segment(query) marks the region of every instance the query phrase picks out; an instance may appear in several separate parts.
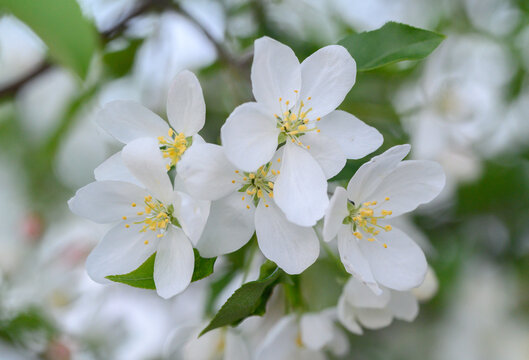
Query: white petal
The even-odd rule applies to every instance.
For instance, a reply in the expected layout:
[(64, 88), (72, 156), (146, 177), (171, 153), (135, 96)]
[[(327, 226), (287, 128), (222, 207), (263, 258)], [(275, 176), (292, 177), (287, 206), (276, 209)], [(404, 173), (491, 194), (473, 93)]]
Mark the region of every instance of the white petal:
[(96, 123), (104, 129), (119, 141), (123, 143), (127, 143), (138, 138), (145, 137), (151, 137), (155, 138), (167, 135), (169, 127), (165, 121), (157, 115), (137, 102), (129, 101), (123, 101), (119, 100), (108, 103), (104, 107), (97, 115)]
[(269, 259), (274, 262), (288, 274), (299, 274), (315, 262), (319, 254), (319, 241), (313, 229), (309, 227), (301, 227), (287, 221), (285, 216), (273, 201), (267, 201), (269, 207), (265, 207), (264, 201), (261, 200), (257, 208), (255, 215), (256, 234), (259, 246), (263, 254)]
[(410, 146), (406, 144), (407, 145), (399, 145), (391, 148), (382, 154), (374, 157), (368, 162), (362, 165), (351, 179), (348, 185), (347, 190), (349, 195), (349, 199), (353, 201), (357, 204), (367, 201), (373, 201), (367, 199), (372, 196), (374, 191), (390, 172), (394, 170), (402, 159), (410, 152)]
[(330, 138), (338, 144), (347, 158), (352, 159), (360, 159), (378, 149), (383, 144), (383, 137), (376, 128), (367, 125), (362, 121), (358, 119), (353, 115), (341, 110), (335, 110), (324, 117), (317, 123), (317, 127), (321, 130), (320, 134), (324, 135)]
[(190, 242), (182, 230), (175, 227), (170, 227), (163, 237), (160, 239), (155, 260), (153, 276), (157, 292), (160, 296), (166, 299), (171, 297), (185, 290), (191, 281), (194, 268), (194, 253)]
[(251, 359), (248, 347), (244, 341), (243, 337), (233, 331), (226, 331), (226, 346), (223, 360), (246, 360)]
[(166, 163), (159, 149), (158, 141), (153, 138), (140, 138), (131, 142), (124, 147), (122, 151), (122, 155), (123, 161), (129, 170), (138, 180), (142, 182), (149, 192), (158, 199), (165, 203), (171, 203), (173, 196), (173, 187), (167, 174)]
[(323, 313), (310, 313), (302, 316), (300, 320), (301, 339), (304, 345), (311, 350), (320, 350), (332, 340), (333, 334), (333, 324), (330, 318)]
[[(394, 226), (390, 232), (381, 232), (376, 238), (376, 242), (359, 241), (360, 249), (368, 261), (373, 275), (377, 282), (393, 290), (405, 291), (420, 285), (424, 279), (427, 269), (427, 265), (425, 257), (421, 249), (406, 234)], [(387, 249), (382, 245), (387, 243)]]
[(383, 204), (383, 209), (392, 211), (391, 218), (416, 209), (421, 204), (427, 203), (434, 199), (441, 191), (445, 184), (445, 175), (443, 169), (438, 163), (431, 161), (410, 160), (401, 162), (379, 185), (373, 192), (372, 199), (381, 203), (387, 196), (391, 199)]
[(110, 157), (98, 166), (94, 171), (94, 176), (97, 181), (103, 181), (107, 180), (129, 182), (141, 187), (145, 186), (135, 178), (125, 165), (123, 161), (121, 151), (119, 151)]
[[(255, 229), (255, 207), (247, 201), (241, 201), (241, 193), (235, 192), (222, 199), (213, 202), (204, 232), (197, 245), (197, 248), (202, 256), (207, 257), (212, 257), (230, 253), (237, 250), (249, 241)], [(250, 207), (248, 210), (247, 205)]]
[(343, 224), (343, 220), (350, 214), (347, 207), (348, 198), (347, 200), (347, 191), (342, 187), (337, 187), (332, 197), (325, 213), (323, 229), (323, 235), (324, 241), (328, 242), (334, 239), (337, 235), (339, 231)]
[(379, 329), (387, 326), (391, 324), (393, 317), (391, 313), (388, 309), (379, 309), (361, 308), (356, 310), (355, 312), (359, 322), (366, 328), (371, 329)]
[(277, 178), (274, 185), (274, 198), (277, 204), (287, 216), (288, 220), (301, 226), (313, 226), (324, 214), (329, 202), (327, 195), (327, 183), (326, 178), (320, 166), (308, 152), (295, 144), (287, 143), (285, 149), (281, 167), (280, 174)]
[(184, 232), (189, 238), (193, 245), (196, 245), (202, 234), (209, 216), (210, 210), (210, 201), (204, 200), (198, 200), (183, 192), (177, 191), (175, 194), (175, 215), (178, 221), (181, 225)]
[(381, 294), (382, 292), (377, 283), (371, 271), (370, 265), (365, 257), (362, 253), (358, 244), (358, 240), (352, 235), (351, 227), (343, 225), (338, 233), (338, 248), (341, 260), (347, 271), (364, 283), (376, 294)]
[(201, 86), (197, 78), (192, 72), (185, 70), (176, 75), (172, 83), (168, 93), (167, 104), (167, 116), (172, 127), (179, 133), (183, 133), (187, 136), (195, 135), (204, 126), (206, 109)]
[(380, 289), (383, 291), (379, 294), (376, 294), (367, 286), (352, 276), (348, 281), (344, 289), (344, 293), (348, 302), (355, 308), (383, 308), (387, 306), (390, 300), (391, 295), (389, 290), (384, 288)]
[(273, 326), (257, 349), (256, 354), (256, 360), (268, 360), (272, 359), (283, 360), (291, 359), (294, 354), (295, 354), (297, 345), (296, 341), (298, 334), (298, 328), (295, 315), (291, 314), (291, 315), (284, 317)]
[(410, 322), (414, 320), (417, 317), (419, 310), (418, 302), (415, 296), (411, 292), (407, 292), (391, 291), (391, 299), (388, 307), (393, 314), (397, 319), (404, 320)]
[(320, 134), (309, 133), (300, 138), (304, 146), (311, 147), (307, 150), (320, 165), (327, 179), (331, 178), (338, 174), (342, 170), (346, 163), (346, 157), (344, 153), (337, 142), (330, 138)]
[(228, 161), (221, 146), (212, 144), (193, 144), (184, 154), (177, 165), (177, 172), (180, 178), (183, 182), (188, 192), (197, 199), (210, 200), (216, 200), (225, 196), (241, 187), (240, 183), (232, 183), (233, 180), (238, 180), (241, 178), (235, 172), (236, 168)]
[[(102, 283), (109, 282), (105, 277), (109, 275), (119, 275), (128, 273), (136, 269), (151, 255), (155, 252), (158, 241), (154, 232), (140, 232), (142, 226), (137, 224), (130, 224), (130, 228), (125, 228), (125, 221), (112, 228), (92, 251), (87, 258), (86, 265), (87, 273), (94, 281)], [(148, 244), (143, 243), (147, 240)]]
[(133, 203), (142, 204), (145, 196), (149, 195), (144, 189), (130, 183), (118, 181), (96, 181), (85, 186), (77, 191), (75, 195), (68, 203), (70, 210), (77, 215), (82, 216), (99, 223), (111, 223), (121, 220), (123, 216), (132, 217), (136, 216), (138, 210), (130, 205)]
[(273, 156), (277, 148), (279, 131), (272, 113), (262, 106), (256, 103), (245, 103), (236, 108), (230, 115), (221, 129), (221, 138), (225, 153), (228, 159), (237, 167), (246, 171), (253, 171), (270, 160)]
[(333, 331), (333, 337), (331, 341), (327, 346), (327, 349), (334, 355), (341, 357), (345, 356), (348, 352), (350, 348), (349, 340), (346, 334), (342, 329), (337, 326), (334, 326)]
[(354, 309), (347, 301), (345, 295), (339, 297), (337, 309), (338, 315), (338, 319), (343, 326), (349, 331), (355, 334), (362, 335), (363, 333), (362, 329), (355, 319)]
[(297, 102), (297, 94), (295, 90), (299, 91), (301, 86), (301, 70), (299, 61), (293, 51), (287, 46), (279, 42), (268, 37), (263, 37), (256, 40), (254, 44), (254, 58), (251, 71), (251, 77), (253, 92), (256, 101), (265, 106), (271, 111), (279, 113), (281, 110), (279, 98), (281, 98), (284, 104), (287, 100), (292, 107)]
[[(331, 45), (320, 49), (304, 60), (301, 65), (302, 85), (300, 96), (300, 100), (303, 100), (308, 108), (312, 106), (311, 118), (322, 117), (334, 110), (337, 106), (341, 104), (347, 94), (355, 83), (356, 75), (356, 64), (354, 60), (344, 47), (336, 45)], [(307, 100), (310, 96), (312, 100)]]

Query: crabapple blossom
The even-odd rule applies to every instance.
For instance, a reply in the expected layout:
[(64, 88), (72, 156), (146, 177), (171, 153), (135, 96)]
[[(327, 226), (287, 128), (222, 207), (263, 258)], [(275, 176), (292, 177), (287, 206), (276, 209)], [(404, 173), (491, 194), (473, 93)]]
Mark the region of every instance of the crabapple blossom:
[[(203, 233), (197, 244), (197, 248), (203, 256), (211, 257), (235, 251), (244, 245), (256, 230), (258, 244), (265, 257), (273, 261), (289, 274), (299, 274), (315, 261), (319, 254), (319, 241), (313, 229), (297, 225), (288, 221), (285, 215), (275, 202), (275, 184), (280, 173), (279, 167), (283, 161), (281, 148), (276, 154), (273, 160), (250, 172), (236, 168), (226, 157), (222, 146), (211, 144), (197, 144), (188, 150), (177, 166), (178, 174), (189, 194), (198, 199), (213, 201), (207, 223)], [(305, 185), (309, 187), (314, 185), (309, 180)]]
[(324, 220), (323, 236), (326, 242), (338, 236), (338, 247), (341, 259), (347, 271), (366, 284), (376, 293), (382, 293), (379, 284), (394, 290), (404, 291), (416, 287), (422, 283), (427, 269), (427, 264), (423, 252), (409, 236), (395, 226), (389, 225), (386, 221), (402, 214), (412, 211), (420, 205), (428, 202), (435, 198), (442, 190), (445, 182), (445, 175), (440, 165), (431, 161), (410, 160), (402, 161), (410, 149), (410, 145), (398, 145), (362, 165), (349, 182), (347, 190), (341, 187), (336, 188)]
[(179, 73), (172, 82), (167, 99), (167, 113), (169, 124), (157, 115), (140, 104), (132, 101), (114, 101), (107, 104), (98, 114), (96, 120), (99, 125), (119, 141), (126, 144), (138, 138), (151, 137), (157, 140), (161, 151), (166, 161), (167, 170), (176, 165), (182, 155), (193, 142), (204, 142), (198, 133), (205, 124), (205, 104), (200, 83), (194, 74), (187, 70)]
[[(69, 201), (70, 211), (99, 223), (118, 223), (104, 237), (87, 258), (87, 271), (91, 278), (98, 282), (105, 282), (105, 276), (127, 273), (136, 269), (155, 252), (154, 280), (158, 294), (166, 299), (183, 291), (190, 283), (194, 267), (194, 259), (193, 246), (201, 233), (209, 210), (209, 202), (195, 202), (187, 194), (174, 190), (165, 167), (165, 161), (159, 149), (157, 140), (151, 138), (139, 138), (126, 145), (121, 154), (122, 161), (120, 178), (114, 180), (111, 174), (105, 174), (107, 180), (93, 182), (78, 190), (74, 197)], [(128, 177), (130, 181), (124, 181)]]

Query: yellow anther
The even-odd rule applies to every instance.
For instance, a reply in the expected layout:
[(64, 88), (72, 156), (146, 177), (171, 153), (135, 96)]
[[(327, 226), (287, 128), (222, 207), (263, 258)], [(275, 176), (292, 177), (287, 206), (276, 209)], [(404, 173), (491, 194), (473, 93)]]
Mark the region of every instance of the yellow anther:
[(372, 201), (374, 202), (371, 202), (372, 207), (373, 206), (377, 205), (377, 201)]
[(249, 176), (250, 179), (255, 179), (255, 174), (254, 173), (250, 173)]
[(317, 129), (316, 132), (319, 133), (322, 131), (319, 129)]
[(359, 232), (354, 232), (353, 235), (359, 239), (362, 239), (363, 237), (363, 235)]
[(267, 204), (265, 204), (265, 207), (268, 208), (270, 206)]
[(150, 196), (145, 196), (144, 200), (148, 202), (152, 201), (152, 196), (148, 195)]
[(125, 224), (126, 229), (127, 228), (130, 228), (130, 225), (129, 224)]
[(144, 212), (137, 212), (137, 215), (140, 216), (144, 214)]
[(123, 216), (122, 219), (125, 220), (128, 218), (125, 216)]
[(271, 192), (268, 194), (270, 198), (273, 198), (273, 192)]
[(136, 203), (133, 202), (131, 205), (132, 207), (136, 207)]
[[(309, 119), (304, 119), (303, 122), (305, 124), (309, 123)], [(305, 113), (302, 113), (301, 116), (301, 118), (305, 118)]]
[(369, 202), (364, 202), (363, 205), (366, 206), (366, 207), (371, 205), (371, 203)]
[(248, 178), (247, 177), (243, 177), (243, 181), (247, 181)]
[(281, 158), (279, 158), (278, 157), (277, 162), (281, 162)]
[(386, 196), (385, 201), (389, 201), (390, 199), (391, 198), (387, 197)]
[(387, 225), (384, 227), (385, 231), (391, 231), (392, 230), (392, 226), (391, 225)]
[(263, 194), (261, 189), (260, 188), (257, 192), (257, 197), (260, 198), (261, 198)]
[(373, 238), (368, 238), (367, 240), (370, 242), (374, 242), (376, 240)]
[(248, 206), (247, 204), (246, 207), (249, 211), (250, 207), (249, 204)]
[(383, 244), (384, 248), (387, 248), (388, 247), (386, 243)]
[(232, 182), (234, 185), (236, 181), (234, 180), (232, 180)]
[(148, 245), (149, 243), (148, 239), (147, 241), (146, 239), (144, 242), (145, 245)]
[(307, 100), (311, 100), (311, 99), (310, 95), (307, 99)]
[(239, 173), (239, 170), (235, 170), (235, 173)]
[(378, 230), (376, 231), (375, 232), (374, 230), (373, 235), (377, 235), (381, 232)]
[(274, 183), (270, 182), (268, 182), (268, 186), (271, 188), (275, 187), (274, 186)]
[(382, 210), (381, 213), (384, 217), (385, 216), (392, 215), (392, 211), (384, 210)]
[(298, 125), (298, 128), (300, 131), (304, 131), (308, 128), (304, 125), (300, 125), (299, 127)]
[(292, 122), (293, 121), (297, 120), (297, 115), (294, 113), (292, 113), (289, 118)]
[(373, 210), (371, 209), (366, 209), (362, 208), (360, 211), (360, 214), (364, 217), (369, 217), (373, 216)]
[(376, 218), (372, 218), (370, 222), (372, 223), (370, 224), (377, 225), (377, 219)]
[(280, 103), (282, 100), (281, 96), (279, 99)]
[(157, 138), (159, 142), (163, 142), (165, 140), (164, 137), (160, 136)]
[(295, 143), (295, 139), (292, 138), (291, 141), (293, 143)]
[(280, 171), (278, 170), (276, 172), (278, 176), (280, 173)]
[(168, 172), (171, 168), (172, 167), (168, 164), (166, 164), (166, 170), (168, 170)]
[(242, 201), (246, 200), (245, 199), (244, 195), (243, 197), (242, 195)]
[(285, 103), (286, 105), (290, 105), (288, 104), (290, 103), (288, 99)]
[(164, 235), (165, 234), (161, 233), (157, 235), (157, 238), (160, 238), (164, 236)]
[(298, 90), (294, 90), (295, 93), (298, 93)]
[(306, 149), (307, 148), (309, 151), (310, 149), (310, 145), (307, 145)]
[(319, 116), (316, 120), (316, 121), (320, 121), (321, 119)]

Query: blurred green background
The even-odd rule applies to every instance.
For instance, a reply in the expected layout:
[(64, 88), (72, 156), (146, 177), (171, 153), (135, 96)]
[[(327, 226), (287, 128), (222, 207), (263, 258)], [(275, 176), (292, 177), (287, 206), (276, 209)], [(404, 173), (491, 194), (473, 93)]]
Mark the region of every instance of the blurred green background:
[[(396, 144), (411, 143), (413, 158), (439, 161), (447, 171), (447, 187), (439, 198), (404, 220), (424, 249), (438, 278), (439, 289), (435, 297), (421, 306), (419, 318), (413, 323), (397, 322), (380, 331), (368, 331), (362, 336), (352, 336), (351, 359), (459, 359), (464, 360), (529, 359), (529, 3), (524, 0), (258, 0), (182, 1), (160, 0), (58, 0), (54, 1), (0, 0), (0, 359), (159, 359), (167, 333), (189, 305), (178, 299), (165, 303), (146, 292), (117, 286), (106, 287), (92, 283), (84, 273), (84, 259), (104, 230), (69, 214), (66, 202), (78, 188), (94, 180), (92, 170), (120, 146), (94, 124), (94, 114), (107, 102), (117, 99), (134, 99), (165, 117), (166, 92), (173, 75), (186, 68), (195, 72), (201, 81), (207, 106), (207, 123), (201, 133), (207, 141), (219, 143), (219, 129), (234, 107), (252, 99), (250, 79), (253, 40), (266, 34), (292, 47), (301, 60), (322, 46), (333, 44), (349, 34), (376, 29), (388, 21), (398, 21), (447, 35), (442, 44), (423, 61), (404, 62), (357, 74), (356, 85), (340, 107), (380, 130), (386, 140), (377, 154)], [(336, 181), (348, 180), (364, 160), (350, 161)]]

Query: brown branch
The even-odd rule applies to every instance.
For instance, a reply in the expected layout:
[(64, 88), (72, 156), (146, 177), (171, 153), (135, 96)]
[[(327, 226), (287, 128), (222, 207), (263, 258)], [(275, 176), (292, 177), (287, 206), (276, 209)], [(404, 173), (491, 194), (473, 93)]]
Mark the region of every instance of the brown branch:
[[(161, 10), (168, 7), (172, 0), (147, 0), (137, 7), (114, 26), (100, 33), (101, 40), (105, 44), (119, 36), (126, 30), (129, 21), (138, 16), (153, 10)], [(53, 66), (53, 64), (48, 61), (43, 61), (32, 70), (10, 84), (0, 89), (0, 98), (13, 96), (25, 85)]]

